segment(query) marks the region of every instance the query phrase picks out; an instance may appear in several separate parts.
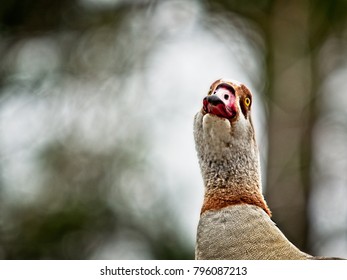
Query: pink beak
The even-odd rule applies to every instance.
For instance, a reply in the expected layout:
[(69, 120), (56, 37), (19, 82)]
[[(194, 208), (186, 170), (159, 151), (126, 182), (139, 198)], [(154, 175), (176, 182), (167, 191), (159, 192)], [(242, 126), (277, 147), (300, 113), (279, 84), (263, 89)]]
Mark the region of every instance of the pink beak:
[(203, 99), (203, 104), (204, 110), (208, 113), (213, 114), (220, 117), (230, 119), (234, 117), (236, 113), (235, 102), (236, 99), (235, 94), (227, 87), (222, 85), (218, 87), (217, 87), (216, 91), (212, 94), (208, 96)]

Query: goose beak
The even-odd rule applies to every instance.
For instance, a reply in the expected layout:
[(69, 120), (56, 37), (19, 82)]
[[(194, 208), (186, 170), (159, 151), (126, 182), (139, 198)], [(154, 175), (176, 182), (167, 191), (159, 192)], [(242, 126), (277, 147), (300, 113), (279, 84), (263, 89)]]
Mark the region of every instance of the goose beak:
[(212, 114), (223, 118), (230, 119), (234, 117), (236, 113), (235, 102), (236, 99), (234, 91), (229, 85), (220, 84), (212, 94), (207, 96), (203, 100), (203, 108), (206, 113)]

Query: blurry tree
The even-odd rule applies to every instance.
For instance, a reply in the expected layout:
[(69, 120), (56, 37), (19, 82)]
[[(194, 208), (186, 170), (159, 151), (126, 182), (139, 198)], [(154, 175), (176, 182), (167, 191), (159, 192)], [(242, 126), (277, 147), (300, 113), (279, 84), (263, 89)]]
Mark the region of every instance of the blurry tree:
[[(313, 253), (308, 239), (310, 228), (308, 208), (308, 203), (312, 189), (311, 179), (313, 128), (317, 117), (320, 113), (322, 88), (325, 80), (332, 71), (337, 69), (342, 63), (338, 61), (331, 63), (327, 71), (326, 66), (330, 53), (322, 54), (321, 50), (331, 38), (335, 39), (335, 51), (342, 54), (347, 42), (343, 35), (347, 21), (347, 2), (343, 0), (323, 1), (298, 0), (292, 1), (279, 0), (273, 1), (269, 0), (259, 1), (252, 0), (242, 1), (218, 1), (208, 1), (211, 13), (217, 16), (223, 15), (239, 28), (248, 39), (250, 44), (264, 51), (265, 57), (263, 64), (264, 72), (258, 77), (251, 77), (260, 88), (265, 84), (263, 92), (267, 101), (268, 115), (268, 140), (269, 138), (266, 196), (269, 205), (273, 210), (273, 218), (291, 241), (304, 250)], [(241, 22), (248, 22), (247, 26)]]
[[(99, 154), (92, 151), (83, 150), (73, 145), (73, 141), (64, 138), (64, 145), (57, 143), (50, 145), (42, 152), (41, 159), (45, 176), (40, 197), (35, 204), (23, 205), (8, 205), (6, 221), (11, 221), (10, 226), (3, 225), (2, 234), (2, 249), (7, 259), (84, 259), (91, 258), (98, 247), (107, 245), (109, 241), (125, 232), (130, 237), (128, 246), (131, 250), (131, 242), (138, 240), (148, 245), (147, 249), (156, 259), (183, 259), (192, 255), (178, 239), (173, 224), (166, 224), (165, 219), (171, 215), (164, 206), (160, 204), (160, 211), (152, 212), (152, 216), (144, 223), (138, 220), (131, 208), (127, 191), (120, 186), (123, 174), (146, 177), (146, 174), (135, 174), (143, 169), (136, 155), (128, 152), (121, 146), (114, 150), (112, 154)], [(156, 224), (162, 224), (154, 234), (151, 220)], [(142, 186), (147, 187), (144, 180)], [(112, 205), (116, 204), (116, 210)]]
[[(39, 189), (33, 203), (29, 198), (12, 198), (0, 196), (1, 211), (0, 222), (0, 257), (8, 259), (76, 259), (101, 258), (106, 255), (97, 248), (104, 248), (106, 252), (114, 250), (109, 257), (127, 258), (182, 259), (193, 258), (193, 251), (179, 235), (174, 216), (169, 208), (170, 203), (160, 190), (160, 186), (151, 172), (151, 165), (143, 155), (147, 148), (146, 135), (141, 127), (135, 127), (131, 121), (135, 118), (141, 118), (125, 106), (125, 102), (134, 102), (131, 94), (124, 95), (122, 90), (129, 81), (128, 76), (136, 67), (140, 67), (151, 44), (150, 37), (141, 43), (141, 34), (132, 34), (130, 29), (124, 31), (124, 21), (135, 14), (143, 14), (153, 5), (145, 1), (114, 1), (114, 5), (92, 1), (27, 1), (5, 0), (0, 2), (0, 85), (1, 103), (15, 94), (27, 93), (33, 101), (42, 100), (51, 113), (47, 118), (46, 134), (55, 129), (57, 137), (50, 139), (31, 161), (36, 164), (41, 177), (35, 179), (30, 176), (28, 181), (37, 180), (34, 187)], [(103, 123), (101, 118), (88, 128), (103, 133), (104, 147), (97, 145), (98, 138), (89, 143), (80, 129), (81, 124), (74, 120), (74, 116), (88, 114), (88, 110), (98, 102), (104, 108), (118, 102), (114, 118), (123, 117), (112, 123)], [(75, 84), (80, 88), (90, 80), (94, 80), (101, 88), (111, 84), (109, 95), (98, 96), (98, 88), (95, 93), (65, 92), (65, 83)], [(55, 123), (55, 114), (59, 114), (59, 108), (77, 112), (68, 113), (66, 123)], [(25, 59), (24, 65), (18, 66), (19, 57), (22, 52)], [(134, 192), (140, 192), (140, 200), (134, 198)], [(2, 160), (0, 168), (4, 169), (6, 161)], [(21, 73), (21, 68), (25, 67), (25, 74)], [(113, 75), (111, 83), (107, 75)], [(127, 133), (122, 133), (122, 129), (128, 129)], [(44, 137), (37, 135), (37, 141)], [(131, 42), (135, 36), (137, 42)]]

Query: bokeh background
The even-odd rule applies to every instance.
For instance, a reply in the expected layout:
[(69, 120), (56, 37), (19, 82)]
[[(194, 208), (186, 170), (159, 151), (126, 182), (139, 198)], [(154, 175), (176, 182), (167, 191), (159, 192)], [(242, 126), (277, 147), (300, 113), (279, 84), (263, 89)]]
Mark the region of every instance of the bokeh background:
[(347, 0), (246, 0), (242, 1), (204, 0), (166, 1), (130, 0), (0, 0), (0, 259), (193, 259), (197, 223), (203, 196), (203, 187), (194, 147), (192, 128), (193, 116), (200, 108), (202, 99), (213, 81), (221, 77), (229, 77), (245, 83), (254, 94), (254, 117), (262, 164), (264, 191), (275, 221), (293, 243), (312, 254), (347, 258)]

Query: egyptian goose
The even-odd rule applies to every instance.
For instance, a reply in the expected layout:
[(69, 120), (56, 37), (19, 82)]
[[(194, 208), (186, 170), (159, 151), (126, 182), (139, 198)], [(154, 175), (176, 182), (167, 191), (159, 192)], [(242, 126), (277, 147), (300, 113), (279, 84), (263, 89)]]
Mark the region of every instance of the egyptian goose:
[(195, 253), (195, 259), (296, 259), (326, 259), (321, 257), (313, 257), (301, 251), (288, 240), (271, 219), (271, 212), (264, 199), (262, 192), (259, 157), (251, 115), (252, 101), (252, 94), (246, 86), (235, 81), (220, 79), (212, 84), (207, 96), (203, 100), (202, 109), (195, 115), (194, 124), (194, 138), (205, 189), (204, 199), (197, 231), (197, 241)]

